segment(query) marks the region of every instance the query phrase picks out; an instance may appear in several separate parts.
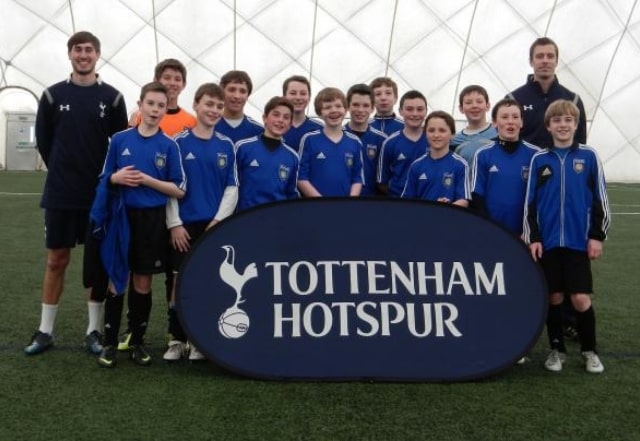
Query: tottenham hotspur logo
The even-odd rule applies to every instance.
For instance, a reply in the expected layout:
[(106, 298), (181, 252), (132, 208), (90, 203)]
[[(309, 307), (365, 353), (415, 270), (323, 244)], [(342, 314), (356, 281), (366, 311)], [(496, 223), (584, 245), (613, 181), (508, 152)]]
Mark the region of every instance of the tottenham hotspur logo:
[(235, 268), (235, 251), (232, 245), (225, 245), (221, 247), (226, 251), (226, 258), (221, 264), (219, 270), (219, 275), (223, 282), (233, 288), (236, 293), (236, 300), (234, 304), (222, 313), (218, 321), (218, 327), (219, 331), (224, 337), (234, 339), (242, 337), (248, 331), (249, 325), (249, 318), (245, 311), (244, 311), (237, 306), (245, 301), (242, 298), (242, 290), (245, 284), (250, 280), (258, 276), (255, 262), (250, 264), (240, 274)]

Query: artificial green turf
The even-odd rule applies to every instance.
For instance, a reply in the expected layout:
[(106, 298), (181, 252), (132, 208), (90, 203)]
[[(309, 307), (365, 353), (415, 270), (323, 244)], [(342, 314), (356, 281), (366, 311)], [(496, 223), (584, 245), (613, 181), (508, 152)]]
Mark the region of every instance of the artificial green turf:
[[(1, 172), (0, 177), (0, 295), (2, 299), (0, 330), (0, 440), (310, 440), (639, 440), (640, 338), (638, 292), (640, 277), (637, 260), (640, 237), (640, 215), (614, 215), (610, 239), (605, 244), (605, 257), (593, 265), (596, 286), (595, 305), (598, 322), (599, 347), (606, 370), (602, 375), (587, 375), (579, 360), (579, 346), (569, 342), (569, 359), (560, 375), (547, 372), (541, 367), (546, 353), (545, 337), (533, 350), (531, 363), (514, 367), (493, 378), (460, 384), (276, 382), (246, 379), (227, 372), (211, 364), (165, 364), (161, 360), (165, 342), (166, 326), (162, 276), (154, 282), (155, 302), (147, 340), (155, 362), (148, 368), (137, 367), (122, 354), (117, 369), (104, 370), (81, 347), (86, 324), (86, 304), (80, 281), (80, 252), (74, 252), (56, 326), (56, 348), (40, 356), (26, 357), (21, 351), (39, 322), (41, 282), (44, 262), (42, 219), (38, 195), (9, 195), (5, 193), (40, 193), (44, 174)], [(611, 185), (609, 192), (613, 212), (640, 212), (640, 185)]]

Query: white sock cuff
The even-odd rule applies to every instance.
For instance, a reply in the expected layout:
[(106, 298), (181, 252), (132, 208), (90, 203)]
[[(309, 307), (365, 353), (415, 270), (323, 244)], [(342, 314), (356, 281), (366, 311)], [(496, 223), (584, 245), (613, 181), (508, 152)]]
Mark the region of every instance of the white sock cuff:
[(43, 303), (42, 305), (41, 322), (39, 328), (40, 332), (46, 333), (52, 335), (53, 331), (54, 324), (58, 309), (58, 304), (52, 305)]

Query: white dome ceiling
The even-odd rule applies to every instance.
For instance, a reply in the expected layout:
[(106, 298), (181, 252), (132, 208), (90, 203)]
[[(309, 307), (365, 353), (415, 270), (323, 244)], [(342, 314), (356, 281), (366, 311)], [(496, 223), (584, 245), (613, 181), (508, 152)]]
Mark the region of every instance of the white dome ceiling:
[(188, 108), (197, 85), (207, 81), (216, 81), (229, 69), (247, 70), (255, 86), (246, 112), (257, 118), (266, 99), (281, 93), (281, 82), (293, 73), (311, 77), (313, 91), (329, 85), (345, 90), (351, 85), (388, 74), (398, 82), (401, 93), (416, 88), (428, 96), (429, 108), (450, 111), (458, 119), (464, 119), (457, 109), (458, 91), (470, 83), (486, 86), (493, 103), (521, 84), (531, 70), (528, 63), (528, 49), (534, 39), (545, 34), (560, 45), (560, 63), (557, 74), (561, 83), (582, 95), (589, 123), (588, 143), (598, 148), (609, 180), (640, 181), (640, 125), (633, 109), (640, 97), (640, 11), (637, 0), (454, 0), (440, 1), (430, 0), (180, 0), (130, 1), (110, 0), (0, 0), (0, 86), (24, 86), (39, 96), (43, 88), (67, 76), (71, 68), (66, 57), (66, 40), (77, 30), (90, 30), (102, 40), (102, 56), (97, 68), (103, 78), (124, 93), (129, 111), (133, 109), (141, 85), (151, 80), (155, 64), (166, 57), (179, 58), (188, 68), (188, 83), (180, 104)]

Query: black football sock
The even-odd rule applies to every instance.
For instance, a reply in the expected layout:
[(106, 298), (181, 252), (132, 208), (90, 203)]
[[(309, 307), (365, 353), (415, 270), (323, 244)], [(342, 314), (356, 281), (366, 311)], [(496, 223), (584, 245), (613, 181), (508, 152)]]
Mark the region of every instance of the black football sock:
[(580, 339), (581, 349), (582, 352), (589, 351), (596, 351), (596, 332), (595, 315), (593, 307), (591, 306), (583, 312), (576, 312), (576, 322), (578, 334)]
[(124, 302), (124, 295), (117, 295), (110, 292), (106, 297), (104, 307), (104, 340), (105, 346), (116, 346), (118, 343), (118, 334), (120, 326), (122, 313)]
[(130, 299), (130, 323), (132, 336), (131, 337), (131, 345), (138, 345), (143, 344), (152, 305), (152, 293), (143, 294), (131, 289), (129, 293)]
[(550, 305), (548, 310), (547, 325), (547, 331), (550, 347), (553, 350), (557, 350), (566, 354), (566, 348), (564, 343), (564, 339), (562, 325), (562, 304), (556, 305)]

